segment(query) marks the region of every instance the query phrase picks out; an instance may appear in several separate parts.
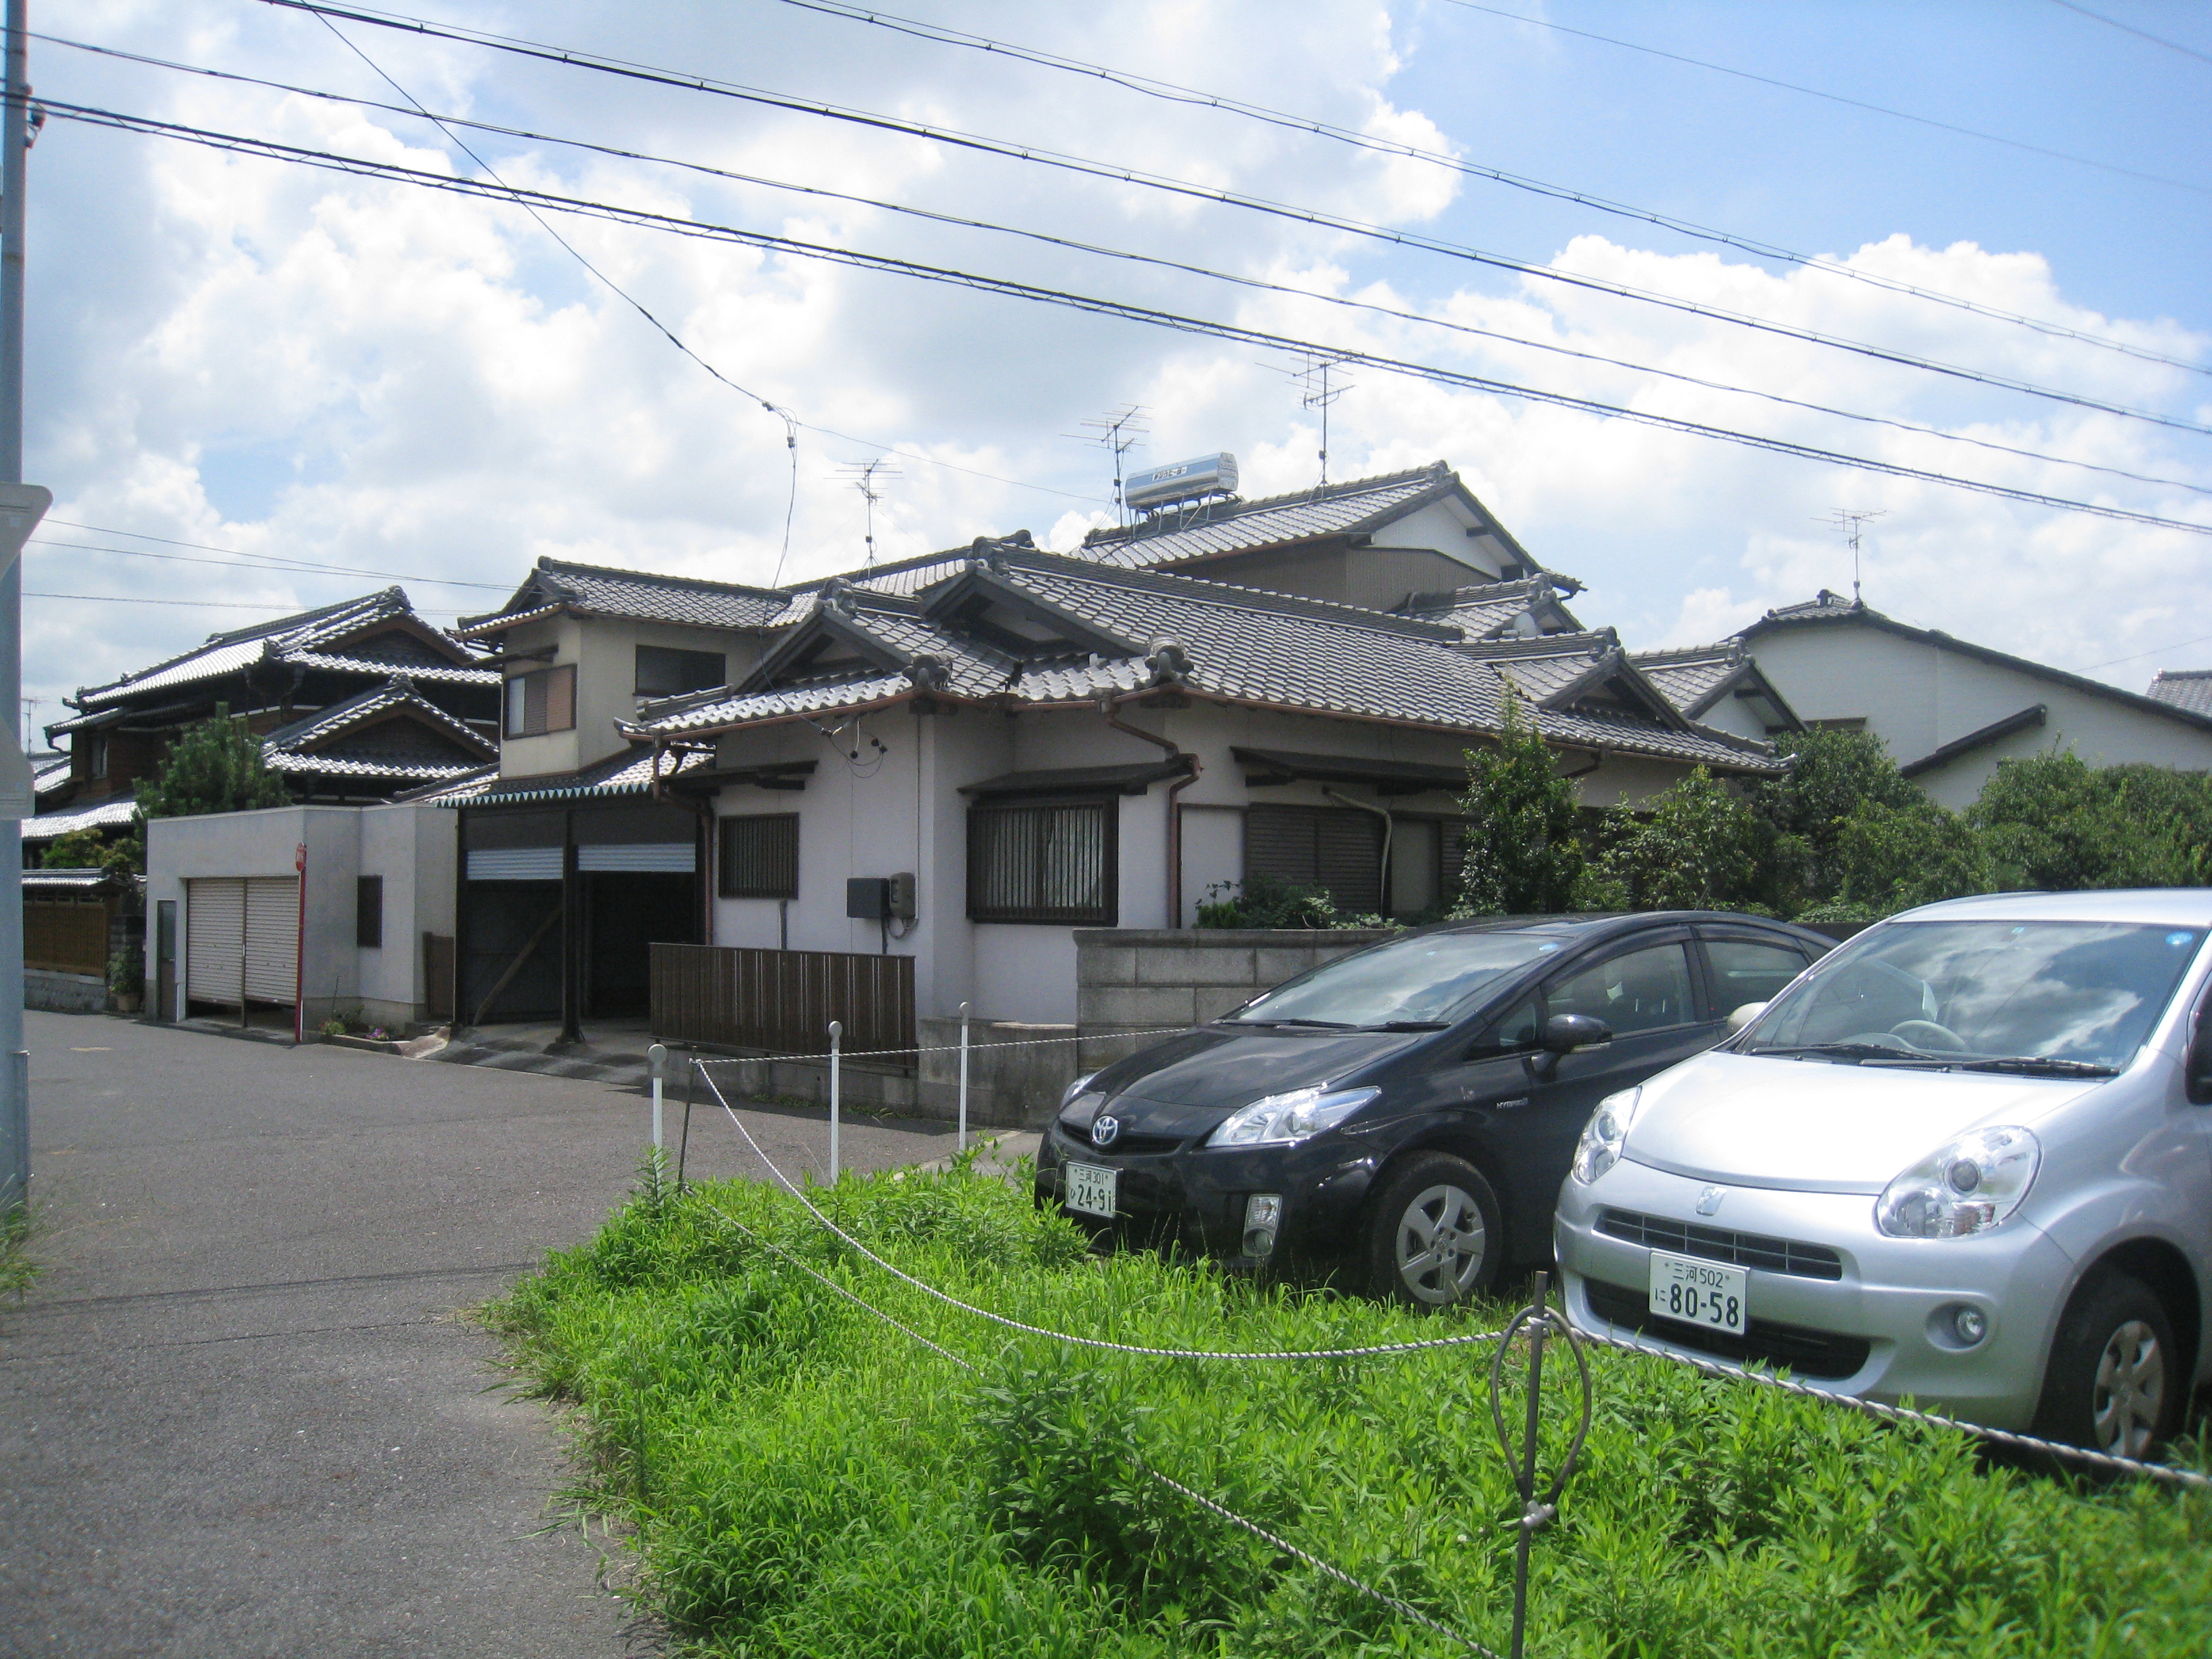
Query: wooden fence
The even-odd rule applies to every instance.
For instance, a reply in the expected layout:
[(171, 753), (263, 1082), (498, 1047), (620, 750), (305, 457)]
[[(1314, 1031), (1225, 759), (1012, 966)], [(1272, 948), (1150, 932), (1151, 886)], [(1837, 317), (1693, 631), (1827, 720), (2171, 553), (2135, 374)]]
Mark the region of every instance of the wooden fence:
[(833, 1019), (842, 1024), (842, 1049), (848, 1054), (914, 1048), (917, 1044), (914, 961), (911, 957), (654, 943), (651, 947), (651, 1019), (653, 1034), (663, 1041), (764, 1050), (776, 1054), (827, 1054), (830, 1045), (826, 1027)]
[(106, 977), (109, 955), (110, 907), (99, 900), (27, 900), (23, 906), (25, 966), (29, 969)]

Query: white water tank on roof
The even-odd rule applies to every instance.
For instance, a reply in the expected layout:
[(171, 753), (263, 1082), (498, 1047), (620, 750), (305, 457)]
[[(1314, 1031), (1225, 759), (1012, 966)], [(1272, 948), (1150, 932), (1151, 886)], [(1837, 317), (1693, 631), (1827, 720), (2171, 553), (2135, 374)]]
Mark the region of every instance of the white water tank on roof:
[(1132, 474), (1123, 483), (1123, 501), (1132, 509), (1148, 510), (1216, 495), (1234, 494), (1238, 483), (1237, 465), (1234, 454), (1218, 453)]

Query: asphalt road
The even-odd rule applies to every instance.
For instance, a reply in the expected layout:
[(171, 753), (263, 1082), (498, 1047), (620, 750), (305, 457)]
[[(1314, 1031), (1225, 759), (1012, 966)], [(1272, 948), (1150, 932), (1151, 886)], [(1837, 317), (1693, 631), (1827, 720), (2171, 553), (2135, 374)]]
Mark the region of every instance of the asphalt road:
[[(585, 1237), (630, 1186), (649, 1115), (639, 1094), (597, 1084), (311, 1046), (295, 1049), (108, 1018), (30, 1012), (34, 1191), (44, 1220), (32, 1255), (46, 1265), (23, 1305), (0, 1302), (0, 1654), (102, 1656), (496, 1656), (522, 1659), (649, 1652), (656, 1643), (599, 1583), (599, 1547), (569, 1531), (533, 1537), (568, 1474), (556, 1416), (496, 1391), (495, 1343), (453, 1310), (497, 1294), (543, 1252)], [(951, 1149), (948, 1127), (848, 1117), (843, 1161), (861, 1169), (929, 1159)], [(748, 1112), (769, 1154), (793, 1169), (820, 1158), (822, 1114)], [(726, 1119), (695, 1115), (692, 1173), (755, 1174)]]

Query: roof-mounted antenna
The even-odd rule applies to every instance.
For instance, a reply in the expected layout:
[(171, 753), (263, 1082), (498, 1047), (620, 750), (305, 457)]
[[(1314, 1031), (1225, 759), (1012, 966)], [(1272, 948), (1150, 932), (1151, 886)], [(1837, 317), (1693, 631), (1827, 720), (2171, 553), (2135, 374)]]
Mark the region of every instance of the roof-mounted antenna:
[(1328, 482), (1329, 410), (1355, 383), (1334, 376), (1334, 371), (1353, 359), (1348, 355), (1308, 356), (1305, 367), (1292, 374), (1303, 385), (1302, 407), (1320, 410), (1321, 427), (1319, 489), (1326, 489)]
[(1149, 432), (1147, 408), (1133, 404), (1116, 406), (1100, 417), (1082, 419), (1079, 424), (1092, 431), (1062, 435), (1080, 441), (1101, 445), (1111, 454), (1114, 466), (1114, 493), (1118, 524), (1126, 527), (1127, 516), (1123, 499), (1123, 454), (1140, 444)]
[(838, 476), (850, 482), (866, 502), (866, 526), (865, 539), (866, 568), (872, 568), (876, 558), (873, 532), (873, 514), (876, 507), (884, 497), (876, 486), (878, 481), (902, 476), (894, 464), (882, 456), (864, 463), (839, 464)]
[(1887, 509), (1865, 511), (1836, 508), (1826, 518), (1816, 521), (1828, 523), (1844, 532), (1853, 560), (1853, 602), (1855, 605), (1862, 604), (1861, 558), (1863, 528), (1865, 523), (1887, 514)]

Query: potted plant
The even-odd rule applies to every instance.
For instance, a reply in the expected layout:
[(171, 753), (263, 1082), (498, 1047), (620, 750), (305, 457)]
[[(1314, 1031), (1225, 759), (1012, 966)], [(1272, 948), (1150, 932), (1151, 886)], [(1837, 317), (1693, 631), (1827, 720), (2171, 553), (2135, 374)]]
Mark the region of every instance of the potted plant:
[(108, 987), (112, 1007), (117, 1012), (126, 1014), (136, 1014), (140, 1012), (143, 993), (143, 963), (137, 953), (125, 950), (113, 953), (108, 966)]

